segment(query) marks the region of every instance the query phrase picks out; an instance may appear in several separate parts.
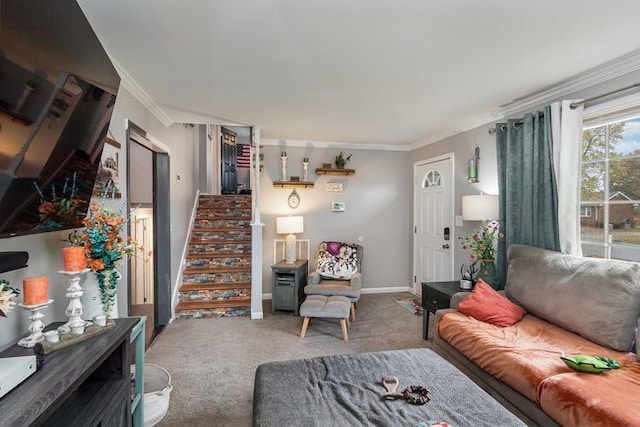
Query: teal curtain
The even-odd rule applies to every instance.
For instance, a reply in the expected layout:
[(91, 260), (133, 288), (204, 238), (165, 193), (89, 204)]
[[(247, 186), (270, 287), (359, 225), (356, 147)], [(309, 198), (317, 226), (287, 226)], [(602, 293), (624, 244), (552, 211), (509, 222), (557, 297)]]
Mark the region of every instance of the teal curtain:
[(498, 273), (502, 288), (506, 284), (507, 270), (506, 252), (509, 245), (516, 243), (560, 251), (557, 209), (558, 200), (556, 182), (554, 174), (551, 125), (551, 109), (547, 106), (543, 111), (527, 114), (521, 119), (496, 124), (496, 145), (498, 169), (499, 203), (499, 232), (497, 260)]

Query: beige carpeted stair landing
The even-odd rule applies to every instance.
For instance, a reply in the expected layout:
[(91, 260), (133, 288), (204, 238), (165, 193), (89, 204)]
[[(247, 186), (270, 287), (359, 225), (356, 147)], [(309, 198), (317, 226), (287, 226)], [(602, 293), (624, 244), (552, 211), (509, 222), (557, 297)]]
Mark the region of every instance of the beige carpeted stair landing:
[(179, 318), (192, 318), (246, 316), (250, 315), (251, 296), (250, 292), (251, 274), (251, 197), (247, 195), (200, 195), (196, 215), (183, 271), (183, 283), (179, 290), (179, 299), (175, 314)]

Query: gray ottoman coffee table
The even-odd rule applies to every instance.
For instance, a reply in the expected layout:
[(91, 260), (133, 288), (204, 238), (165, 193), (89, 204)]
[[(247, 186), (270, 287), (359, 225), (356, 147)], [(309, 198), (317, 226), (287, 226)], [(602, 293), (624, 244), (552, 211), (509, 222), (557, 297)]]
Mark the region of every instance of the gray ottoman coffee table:
[[(305, 426), (322, 427), (375, 426), (410, 426), (437, 421), (447, 422), (456, 427), (518, 427), (526, 425), (461, 372), (443, 358), (426, 348), (351, 354), (343, 354), (296, 360), (267, 362), (258, 366), (255, 376), (253, 403), (253, 427)], [(423, 405), (414, 405), (402, 399), (388, 400), (381, 398), (386, 391), (381, 382), (382, 376), (396, 376), (399, 382), (398, 392), (412, 385), (424, 387), (430, 391), (431, 399)]]
[(301, 305), (299, 311), (300, 316), (304, 318), (302, 329), (300, 336), (301, 338), (305, 337), (311, 318), (340, 318), (343, 340), (348, 341), (347, 327), (351, 304), (350, 300), (346, 297), (342, 296), (335, 296), (309, 295)]

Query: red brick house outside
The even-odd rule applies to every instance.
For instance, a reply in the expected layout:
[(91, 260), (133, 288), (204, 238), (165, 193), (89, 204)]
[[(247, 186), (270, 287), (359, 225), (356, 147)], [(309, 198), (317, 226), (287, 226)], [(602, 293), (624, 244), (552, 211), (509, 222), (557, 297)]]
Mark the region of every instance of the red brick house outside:
[[(634, 203), (628, 203), (624, 204), (609, 204), (609, 223), (613, 225), (613, 228), (631, 228), (634, 221)], [(581, 204), (580, 214), (581, 226), (586, 227), (595, 227), (602, 228), (604, 220), (604, 207), (602, 203), (598, 202), (589, 202)], [(631, 202), (631, 199), (621, 192), (617, 192), (608, 199), (613, 202)]]

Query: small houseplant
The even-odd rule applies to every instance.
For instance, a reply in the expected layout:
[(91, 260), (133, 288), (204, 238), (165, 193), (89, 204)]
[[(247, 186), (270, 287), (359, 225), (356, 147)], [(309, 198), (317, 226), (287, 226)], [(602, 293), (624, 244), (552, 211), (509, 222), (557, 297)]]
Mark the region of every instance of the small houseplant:
[(335, 162), (336, 168), (340, 169), (344, 169), (345, 165), (349, 162), (352, 156), (352, 154), (348, 154), (348, 155), (343, 152), (340, 152), (335, 158)]
[(477, 264), (474, 262), (467, 267), (463, 263), (460, 270), (461, 274), (460, 287), (461, 289), (468, 290), (472, 289), (475, 284), (477, 278), (478, 268)]

